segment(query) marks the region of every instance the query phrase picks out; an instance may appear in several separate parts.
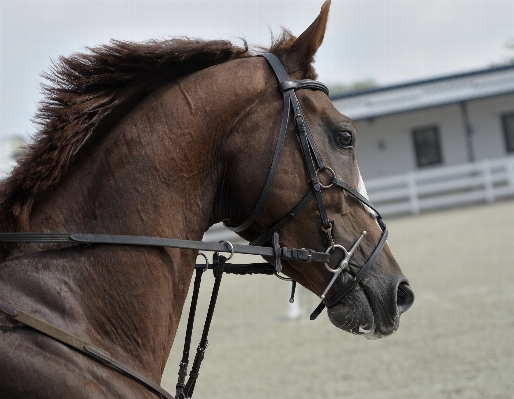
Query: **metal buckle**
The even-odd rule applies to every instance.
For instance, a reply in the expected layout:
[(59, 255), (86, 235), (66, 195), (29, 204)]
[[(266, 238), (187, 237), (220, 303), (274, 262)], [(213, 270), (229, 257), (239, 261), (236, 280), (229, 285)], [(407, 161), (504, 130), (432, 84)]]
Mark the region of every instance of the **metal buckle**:
[(333, 250), (335, 250), (335, 242), (332, 233), (333, 225), (333, 221), (330, 221), (330, 227), (326, 228), (322, 226), (321, 227), (322, 231), (326, 234), (327, 238), (330, 243), (330, 248)]

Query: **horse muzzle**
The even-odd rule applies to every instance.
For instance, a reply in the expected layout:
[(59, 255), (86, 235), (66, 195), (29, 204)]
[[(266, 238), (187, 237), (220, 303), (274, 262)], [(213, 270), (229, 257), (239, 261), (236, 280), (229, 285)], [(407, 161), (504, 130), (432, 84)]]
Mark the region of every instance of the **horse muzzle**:
[(372, 280), (375, 277), (371, 276), (338, 303), (328, 309), (328, 317), (335, 326), (351, 333), (364, 336), (369, 339), (377, 339), (391, 335), (399, 328), (400, 315), (408, 310), (414, 302), (414, 294), (407, 281), (403, 276), (396, 278), (389, 284), (385, 286)]

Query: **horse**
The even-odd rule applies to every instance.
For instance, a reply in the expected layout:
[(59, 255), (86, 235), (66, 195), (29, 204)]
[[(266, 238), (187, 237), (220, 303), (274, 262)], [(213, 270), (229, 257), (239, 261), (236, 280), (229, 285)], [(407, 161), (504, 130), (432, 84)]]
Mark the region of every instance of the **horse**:
[[(410, 307), (415, 298), (387, 243), (383, 222), (367, 200), (356, 158), (357, 132), (354, 123), (331, 105), (325, 86), (316, 81), (313, 59), (324, 38), (330, 4), (327, 0), (316, 20), (297, 38), (285, 29), (266, 52), (221, 40), (211, 41), (183, 38), (138, 43), (118, 41), (64, 58), (53, 66), (37, 116), (39, 131), (18, 164), (0, 186), (0, 232), (77, 233), (163, 237), (198, 241), (212, 224), (222, 221), (246, 240), (273, 247), (269, 228), (280, 228), (279, 245), (294, 248), (309, 248), (309, 263), (291, 257), (282, 261), (281, 272), (325, 300), (329, 319), (337, 328), (369, 338), (389, 336), (398, 328), (400, 315)], [(106, 352), (158, 385), (174, 340), (192, 277), (198, 250), (153, 246), (24, 242), (2, 242), (0, 246), (0, 398), (154, 398), (159, 394), (133, 378), (42, 333), (12, 317), (19, 309)], [(327, 263), (310, 258), (313, 252), (331, 255)], [(287, 96), (286, 107), (295, 106), (295, 118), (287, 118), (283, 101)], [(356, 281), (342, 298), (339, 294), (352, 280)], [(281, 131), (282, 146), (277, 145), (277, 131)], [(296, 132), (311, 132), (300, 139)], [(279, 79), (280, 72), (290, 77)]]

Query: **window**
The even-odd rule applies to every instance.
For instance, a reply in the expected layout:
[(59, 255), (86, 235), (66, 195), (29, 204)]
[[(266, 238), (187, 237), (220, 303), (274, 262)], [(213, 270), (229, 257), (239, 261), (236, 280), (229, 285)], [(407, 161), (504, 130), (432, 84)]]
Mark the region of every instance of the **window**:
[(427, 126), (429, 127), (417, 128), (412, 131), (414, 143), (416, 158), (418, 167), (425, 167), (425, 166), (442, 164), (442, 158), (440, 146), (439, 129), (437, 126)]
[(505, 140), (506, 148), (507, 152), (514, 152), (514, 113), (510, 113), (512, 114), (507, 114), (502, 116), (503, 129)]

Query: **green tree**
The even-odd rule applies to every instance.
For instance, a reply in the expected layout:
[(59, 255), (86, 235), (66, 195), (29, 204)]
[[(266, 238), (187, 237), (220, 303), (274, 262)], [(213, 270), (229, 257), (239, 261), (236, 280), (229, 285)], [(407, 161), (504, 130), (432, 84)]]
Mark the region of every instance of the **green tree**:
[(331, 96), (342, 94), (354, 91), (358, 91), (370, 89), (378, 87), (377, 83), (372, 77), (367, 79), (361, 80), (348, 84), (342, 83), (328, 84), (329, 91)]

